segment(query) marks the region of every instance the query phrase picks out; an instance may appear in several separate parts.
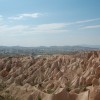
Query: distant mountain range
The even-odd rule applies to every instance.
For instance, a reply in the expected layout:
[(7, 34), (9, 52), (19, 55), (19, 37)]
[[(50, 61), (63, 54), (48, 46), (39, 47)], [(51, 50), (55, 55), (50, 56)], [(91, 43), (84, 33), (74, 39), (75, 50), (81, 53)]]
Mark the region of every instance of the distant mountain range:
[(50, 54), (65, 53), (71, 52), (84, 51), (95, 50), (99, 50), (100, 47), (96, 46), (52, 46), (48, 47), (44, 46), (36, 47), (28, 47), (14, 46), (9, 46), (11, 47), (5, 46), (0, 46), (0, 55), (37, 55), (41, 54), (39, 55), (44, 54)]
[(89, 45), (85, 44), (80, 46), (86, 47), (95, 48), (99, 48), (100, 50), (100, 45)]

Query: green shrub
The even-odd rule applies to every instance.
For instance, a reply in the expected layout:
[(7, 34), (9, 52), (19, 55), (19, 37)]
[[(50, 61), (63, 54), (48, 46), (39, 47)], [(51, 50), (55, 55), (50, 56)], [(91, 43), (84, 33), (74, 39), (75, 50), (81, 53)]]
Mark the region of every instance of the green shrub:
[(47, 93), (51, 94), (55, 91), (50, 89), (49, 89), (48, 88)]
[(66, 84), (66, 91), (69, 92), (71, 91), (71, 82), (69, 80)]
[(37, 100), (42, 100), (40, 96), (38, 96)]

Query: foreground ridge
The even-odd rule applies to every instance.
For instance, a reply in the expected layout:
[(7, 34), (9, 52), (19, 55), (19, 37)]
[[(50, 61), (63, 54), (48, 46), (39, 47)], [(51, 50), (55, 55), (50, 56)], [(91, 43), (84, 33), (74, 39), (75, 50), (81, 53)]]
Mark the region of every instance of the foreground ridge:
[(6, 100), (4, 96), (9, 95), (16, 98), (16, 100), (100, 100), (100, 51), (90, 51), (88, 52), (83, 52), (75, 54), (69, 55), (59, 55), (61, 54), (51, 55), (39, 56), (35, 57), (29, 56), (24, 56), (6, 57), (1, 57), (0, 60), (0, 96), (1, 100)]

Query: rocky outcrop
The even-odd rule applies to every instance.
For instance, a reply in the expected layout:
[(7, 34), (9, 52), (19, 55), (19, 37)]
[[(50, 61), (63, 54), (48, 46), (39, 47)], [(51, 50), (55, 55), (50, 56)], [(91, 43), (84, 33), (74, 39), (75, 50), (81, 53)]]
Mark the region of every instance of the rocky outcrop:
[(22, 100), (69, 100), (100, 100), (100, 55), (100, 51), (92, 51), (90, 52), (82, 52), (77, 54), (69, 55), (47, 55), (34, 58), (30, 56), (25, 56), (5, 57), (1, 57), (0, 60), (0, 77), (6, 85), (6, 88), (2, 89), (2, 91), (0, 91), (0, 94), (9, 93), (14, 96), (17, 97), (18, 97)]

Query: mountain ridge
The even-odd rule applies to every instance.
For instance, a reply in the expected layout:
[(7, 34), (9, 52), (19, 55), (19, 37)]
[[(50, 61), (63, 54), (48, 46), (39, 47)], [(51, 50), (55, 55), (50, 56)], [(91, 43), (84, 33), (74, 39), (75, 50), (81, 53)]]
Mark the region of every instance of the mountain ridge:
[(21, 55), (21, 54), (24, 55), (31, 55), (31, 54), (35, 55), (39, 55), (40, 53), (40, 55), (47, 54), (54, 54), (58, 53), (56, 54), (71, 52), (87, 51), (95, 50), (99, 50), (99, 48), (94, 48), (81, 46), (76, 45), (78, 46), (44, 46), (34, 47), (30, 47), (16, 46), (0, 46), (0, 54), (5, 55), (18, 55), (16, 54)]

